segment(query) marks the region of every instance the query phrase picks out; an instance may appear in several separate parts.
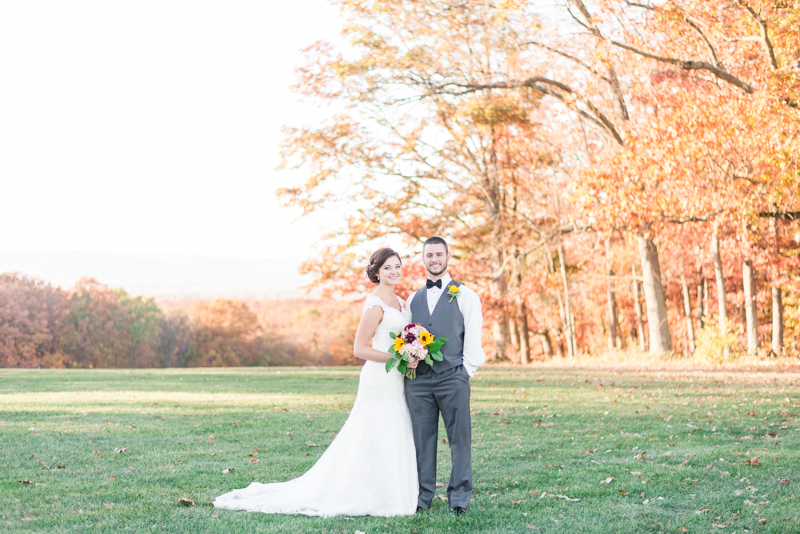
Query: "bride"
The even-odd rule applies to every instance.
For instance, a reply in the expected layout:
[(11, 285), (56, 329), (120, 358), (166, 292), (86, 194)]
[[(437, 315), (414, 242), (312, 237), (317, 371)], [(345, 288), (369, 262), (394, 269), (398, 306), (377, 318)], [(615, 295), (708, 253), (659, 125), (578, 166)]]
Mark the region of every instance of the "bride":
[(361, 371), (357, 396), (349, 417), (335, 439), (313, 467), (302, 476), (288, 482), (265, 484), (255, 482), (246, 488), (235, 490), (217, 497), (213, 504), (218, 508), (256, 512), (330, 517), (337, 515), (359, 516), (364, 515), (380, 516), (413, 515), (416, 510), (418, 494), (418, 479), (411, 421), (404, 391), (404, 376), (395, 370), (385, 372), (385, 363), (389, 357), (388, 350), (392, 343), (389, 333), (400, 331), (410, 320), (410, 314), (403, 306), (403, 301), (394, 294), (394, 289), (401, 276), (401, 259), (393, 249), (382, 248), (371, 255), (366, 272), (368, 278), (378, 286), (366, 300), (354, 343), (354, 356), (367, 360)]

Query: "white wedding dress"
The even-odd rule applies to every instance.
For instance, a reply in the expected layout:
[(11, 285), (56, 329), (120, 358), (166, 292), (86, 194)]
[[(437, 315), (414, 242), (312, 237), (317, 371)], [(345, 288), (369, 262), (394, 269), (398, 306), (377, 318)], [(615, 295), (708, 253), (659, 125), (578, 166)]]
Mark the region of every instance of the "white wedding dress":
[[(356, 399), (348, 419), (334, 440), (312, 468), (300, 477), (286, 482), (266, 484), (255, 482), (243, 489), (235, 490), (217, 497), (213, 504), (218, 508), (256, 512), (330, 517), (338, 515), (359, 516), (363, 515), (380, 516), (413, 515), (416, 510), (418, 495), (418, 481), (411, 420), (405, 397), (404, 378), (397, 370), (385, 372), (385, 364), (367, 361), (361, 371)], [(372, 348), (387, 352), (392, 343), (389, 332), (398, 332), (411, 320), (408, 310), (399, 311), (387, 305), (379, 297), (369, 297), (364, 304), (364, 311), (376, 305), (383, 309), (384, 315), (373, 337)]]

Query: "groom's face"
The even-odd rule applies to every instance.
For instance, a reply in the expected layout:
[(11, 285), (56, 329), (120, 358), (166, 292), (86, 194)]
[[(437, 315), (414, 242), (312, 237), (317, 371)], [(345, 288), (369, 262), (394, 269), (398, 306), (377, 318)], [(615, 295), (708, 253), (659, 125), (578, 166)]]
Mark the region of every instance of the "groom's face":
[(424, 247), (423, 254), (423, 261), (426, 268), (430, 275), (437, 277), (441, 275), (446, 271), (450, 257), (449, 253), (444, 244), (429, 244)]

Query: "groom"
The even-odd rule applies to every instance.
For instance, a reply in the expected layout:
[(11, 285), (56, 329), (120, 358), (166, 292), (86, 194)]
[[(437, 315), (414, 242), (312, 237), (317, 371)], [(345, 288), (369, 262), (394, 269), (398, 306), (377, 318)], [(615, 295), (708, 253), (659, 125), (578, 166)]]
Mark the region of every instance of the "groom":
[(449, 339), (442, 347), (443, 361), (434, 361), (432, 366), (422, 362), (417, 366), (415, 379), (406, 379), (406, 396), (412, 422), (419, 482), (418, 511), (429, 508), (435, 492), (436, 480), (436, 457), (439, 417), (440, 412), (444, 422), (451, 450), (452, 468), (447, 490), (448, 501), (451, 511), (457, 515), (464, 514), (469, 504), (472, 492), (470, 396), (469, 379), (486, 359), (481, 346), (482, 316), (480, 299), (474, 291), (451, 279), (446, 269), (450, 258), (447, 242), (440, 237), (431, 237), (423, 244), (423, 262), (430, 276), (425, 286), (408, 297), (407, 306), (412, 312), (412, 323), (419, 323), (435, 336)]

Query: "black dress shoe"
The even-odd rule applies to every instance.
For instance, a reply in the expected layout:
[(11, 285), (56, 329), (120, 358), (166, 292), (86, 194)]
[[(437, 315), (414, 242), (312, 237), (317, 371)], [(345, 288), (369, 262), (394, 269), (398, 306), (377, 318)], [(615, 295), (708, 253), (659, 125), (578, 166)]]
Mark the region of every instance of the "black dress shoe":
[(458, 506), (455, 507), (451, 509), (451, 511), (454, 515), (459, 516), (463, 515), (466, 511), (466, 509), (462, 507)]
[(429, 508), (418, 506), (417, 505), (416, 512), (414, 513), (419, 513), (421, 511), (426, 510)]

